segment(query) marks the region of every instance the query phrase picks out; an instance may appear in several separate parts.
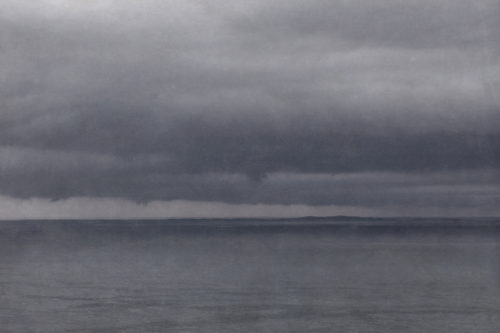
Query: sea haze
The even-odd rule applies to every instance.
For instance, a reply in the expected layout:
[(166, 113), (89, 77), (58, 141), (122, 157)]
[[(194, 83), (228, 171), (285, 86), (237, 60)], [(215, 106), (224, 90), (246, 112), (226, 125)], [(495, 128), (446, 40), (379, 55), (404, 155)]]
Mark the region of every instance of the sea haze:
[(54, 221), (1, 221), (0, 228), (0, 325), (4, 333), (45, 332), (55, 333), (62, 332), (312, 332), (494, 332), (500, 330), (500, 219), (365, 219), (338, 217), (332, 218), (273, 219), (236, 219), (89, 221), (68, 220)]

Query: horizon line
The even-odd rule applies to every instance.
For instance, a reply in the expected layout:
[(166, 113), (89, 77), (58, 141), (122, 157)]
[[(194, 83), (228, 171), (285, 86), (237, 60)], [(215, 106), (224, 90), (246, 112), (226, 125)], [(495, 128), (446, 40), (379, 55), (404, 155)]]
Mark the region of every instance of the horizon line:
[(47, 218), (43, 217), (39, 218), (10, 218), (6, 219), (0, 218), (0, 222), (7, 221), (156, 221), (193, 220), (268, 220), (272, 221), (287, 220), (299, 220), (314, 219), (321, 220), (332, 219), (339, 220), (343, 219), (358, 220), (392, 219), (443, 219), (447, 220), (466, 219), (500, 219), (500, 216), (366, 216), (344, 215), (313, 215), (309, 216), (289, 217), (268, 217), (264, 216), (260, 217), (243, 216), (237, 217), (138, 217), (124, 218), (120, 217), (114, 218), (109, 217), (81, 218), (67, 217)]

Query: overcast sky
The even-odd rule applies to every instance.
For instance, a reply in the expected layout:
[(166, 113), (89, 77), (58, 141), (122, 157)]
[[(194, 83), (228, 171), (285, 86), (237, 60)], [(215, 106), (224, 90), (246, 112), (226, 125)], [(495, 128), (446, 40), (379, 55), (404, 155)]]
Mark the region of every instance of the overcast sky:
[(500, 214), (500, 1), (496, 0), (274, 0), (189, 1), (180, 0), (2, 0), (0, 4), (0, 218), (228, 216), (387, 215), (491, 216)]

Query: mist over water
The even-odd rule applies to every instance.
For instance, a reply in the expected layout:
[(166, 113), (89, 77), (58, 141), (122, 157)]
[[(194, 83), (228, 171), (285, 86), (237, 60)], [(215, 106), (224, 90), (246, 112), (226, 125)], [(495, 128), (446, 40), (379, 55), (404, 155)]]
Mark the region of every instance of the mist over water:
[(45, 332), (374, 332), (497, 332), (500, 328), (500, 227), (495, 220), (470, 220), (452, 221), (423, 220), (405, 221), (395, 220), (335, 221), (305, 219), (299, 220), (115, 221), (0, 221), (0, 325), (4, 333)]

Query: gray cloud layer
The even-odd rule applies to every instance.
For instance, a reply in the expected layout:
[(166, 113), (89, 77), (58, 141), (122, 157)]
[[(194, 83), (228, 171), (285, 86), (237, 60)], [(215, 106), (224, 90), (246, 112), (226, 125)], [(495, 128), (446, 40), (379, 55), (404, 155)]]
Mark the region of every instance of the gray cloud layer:
[[(392, 202), (409, 205), (423, 203), (451, 207), (470, 204), (488, 208), (499, 204), (500, 118), (500, 4), (497, 0), (465, 1), (395, 1), (240, 1), (219, 2), (185, 1), (76, 1), (70, 2), (17, 0), (0, 3), (0, 97), (3, 103), (0, 115), (0, 193), (11, 196), (59, 199), (76, 196), (129, 198), (138, 201), (177, 199), (245, 203), (382, 206)], [(351, 175), (346, 183), (339, 184), (339, 175)], [(366, 175), (380, 175), (380, 180), (369, 180)]]

